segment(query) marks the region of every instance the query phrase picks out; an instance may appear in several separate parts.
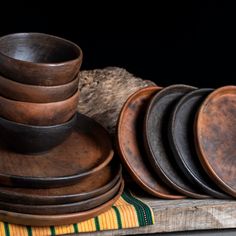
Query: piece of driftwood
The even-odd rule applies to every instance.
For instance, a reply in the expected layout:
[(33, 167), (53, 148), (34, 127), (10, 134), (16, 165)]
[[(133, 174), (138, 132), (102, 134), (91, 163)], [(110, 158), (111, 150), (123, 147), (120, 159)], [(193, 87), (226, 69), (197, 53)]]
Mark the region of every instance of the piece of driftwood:
[(104, 69), (99, 69), (87, 71), (81, 71), (79, 75), (80, 79), (79, 84), (79, 89), (81, 93), (78, 106), (78, 111), (94, 119), (108, 129), (109, 132), (113, 134), (114, 133), (118, 117), (118, 116), (123, 105), (129, 96), (139, 89), (151, 85), (156, 85), (152, 82), (136, 77), (124, 69), (116, 67), (109, 67)]

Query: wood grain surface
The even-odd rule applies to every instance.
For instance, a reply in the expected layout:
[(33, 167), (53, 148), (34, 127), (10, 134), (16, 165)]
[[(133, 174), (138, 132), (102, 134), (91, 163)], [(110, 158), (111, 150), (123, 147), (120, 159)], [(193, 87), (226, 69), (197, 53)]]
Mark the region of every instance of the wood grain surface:
[[(155, 223), (154, 225), (143, 227), (138, 228), (117, 230), (105, 231), (102, 232), (102, 235), (106, 236), (127, 235), (131, 235), (148, 234), (169, 232), (186, 231), (200, 230), (223, 229), (236, 228), (236, 201), (224, 200), (188, 200), (190, 199), (182, 200), (158, 200), (154, 198), (148, 197), (139, 196), (139, 198), (149, 205), (154, 211)], [(94, 233), (81, 233), (78, 235), (87, 236), (97, 236), (101, 235), (101, 232), (96, 232)]]

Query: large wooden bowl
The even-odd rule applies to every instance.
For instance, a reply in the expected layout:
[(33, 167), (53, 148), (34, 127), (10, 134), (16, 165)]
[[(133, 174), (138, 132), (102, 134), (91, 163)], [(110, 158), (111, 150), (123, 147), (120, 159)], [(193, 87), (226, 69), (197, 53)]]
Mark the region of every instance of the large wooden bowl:
[(75, 113), (77, 109), (78, 100), (79, 96), (79, 90), (73, 96), (63, 101), (48, 103), (34, 103), (17, 101), (13, 100), (0, 96), (0, 116), (11, 121), (12, 121), (24, 124), (44, 126), (50, 125), (54, 125), (63, 123), (69, 120)]
[(79, 46), (67, 40), (55, 36), (39, 33), (17, 33), (4, 36), (0, 38), (0, 73), (9, 78), (16, 81), (27, 84), (48, 86), (65, 84), (74, 79), (78, 73), (82, 62), (82, 51)]
[(0, 95), (10, 99), (26, 102), (41, 103), (48, 103), (53, 102), (62, 101), (69, 98), (70, 97), (77, 91), (78, 87), (78, 77), (71, 81), (66, 84), (54, 86), (39, 86), (24, 84), (8, 79), (5, 77), (0, 75)]

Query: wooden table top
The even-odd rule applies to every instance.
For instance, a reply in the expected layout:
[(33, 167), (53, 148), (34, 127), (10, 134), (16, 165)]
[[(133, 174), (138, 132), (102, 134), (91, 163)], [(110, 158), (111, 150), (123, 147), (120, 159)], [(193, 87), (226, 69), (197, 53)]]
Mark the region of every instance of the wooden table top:
[(155, 225), (137, 228), (129, 229), (106, 231), (94, 233), (79, 234), (79, 235), (90, 236), (95, 236), (102, 235), (106, 236), (123, 235), (130, 235), (147, 234), (163, 232), (189, 231), (196, 230), (226, 229), (232, 228), (236, 228), (236, 201), (232, 200), (217, 200), (213, 199), (209, 200), (194, 200), (190, 199), (182, 200), (161, 200), (150, 197), (141, 197), (139, 198), (149, 205), (154, 210), (155, 220)]

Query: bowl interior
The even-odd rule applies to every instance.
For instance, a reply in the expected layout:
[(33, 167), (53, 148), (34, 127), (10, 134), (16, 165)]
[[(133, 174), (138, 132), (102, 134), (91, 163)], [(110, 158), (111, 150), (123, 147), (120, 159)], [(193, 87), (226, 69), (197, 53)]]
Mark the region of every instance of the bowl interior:
[(36, 33), (21, 33), (15, 34), (5, 36), (0, 39), (0, 52), (7, 56), (18, 60), (36, 63), (60, 63), (68, 61), (73, 60), (79, 57), (81, 52), (78, 46), (71, 42), (54, 36), (44, 34)]

